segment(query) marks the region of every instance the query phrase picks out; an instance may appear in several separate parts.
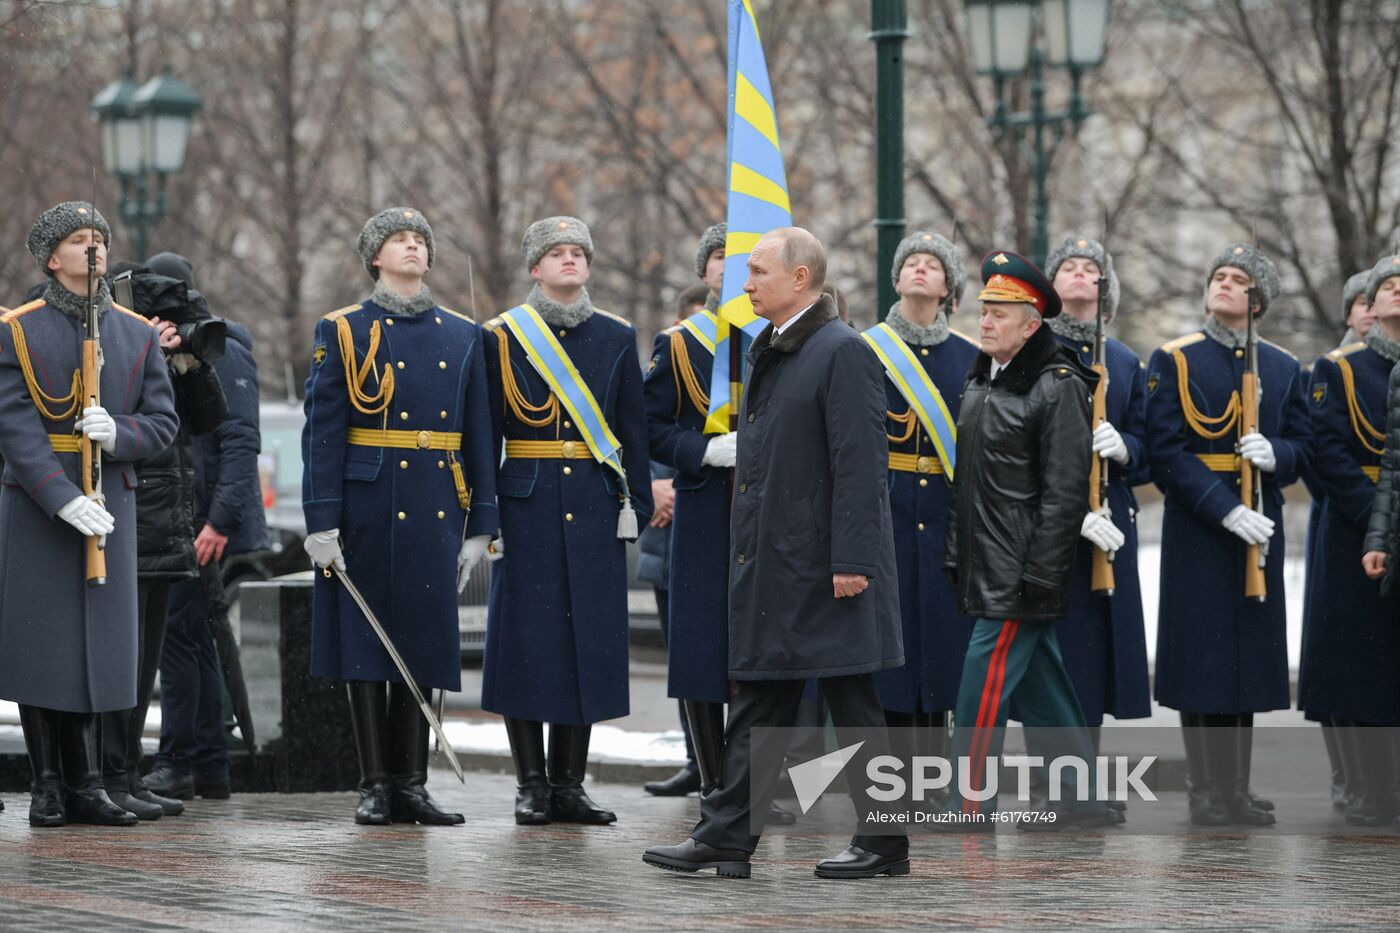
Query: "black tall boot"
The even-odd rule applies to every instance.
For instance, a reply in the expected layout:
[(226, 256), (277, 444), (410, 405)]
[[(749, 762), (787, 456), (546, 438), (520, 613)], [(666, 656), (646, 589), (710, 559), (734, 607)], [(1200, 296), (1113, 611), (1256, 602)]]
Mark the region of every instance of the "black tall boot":
[(515, 805), (515, 822), (520, 825), (543, 825), (552, 822), (551, 791), (547, 772), (542, 722), (503, 717), (517, 774), (518, 786)]
[(1237, 753), (1242, 782), (1240, 790), (1252, 808), (1272, 812), (1276, 807), (1271, 800), (1257, 796), (1249, 786), (1252, 760), (1252, 734), (1254, 713), (1243, 713), (1237, 715), (1237, 726), (1239, 727)]
[(115, 804), (108, 796), (102, 782), (99, 742), (96, 713), (63, 712), (61, 716), (60, 753), (63, 765), (66, 811), (69, 822), (113, 826), (127, 826), (135, 824), (139, 820), (135, 814)]
[(554, 821), (596, 825), (604, 825), (614, 823), (617, 818), (614, 812), (602, 808), (592, 801), (583, 788), (591, 726), (550, 724), (548, 770), (551, 789), (551, 806)]
[(700, 792), (703, 797), (719, 785), (724, 737), (724, 704), (696, 701), (683, 701), (695, 754), (695, 761), (700, 779)]
[(20, 704), (19, 711), (24, 737), (33, 775), (29, 821), (33, 827), (56, 827), (65, 825), (66, 815), (62, 781), (60, 742), (62, 714), (57, 711)]
[(1206, 728), (1204, 717), (1199, 714), (1184, 711), (1180, 713), (1188, 767), (1187, 791), (1190, 822), (1196, 825), (1213, 826), (1228, 825), (1229, 816), (1224, 799), (1215, 787), (1215, 772), (1218, 765), (1212, 768), (1212, 734), (1215, 730)]
[(1228, 736), (1228, 745), (1223, 752), (1228, 758), (1227, 785), (1225, 792), (1231, 822), (1235, 824), (1258, 826), (1272, 826), (1276, 821), (1271, 809), (1272, 803), (1254, 797), (1248, 789), (1252, 754), (1252, 714), (1233, 714), (1226, 717), (1228, 724), (1223, 730)]
[(391, 817), (394, 822), (419, 823), (426, 825), (456, 825), (465, 822), (463, 814), (444, 812), (431, 797), (426, 789), (429, 735), (430, 728), (417, 703), (405, 684), (394, 683), (389, 686), (388, 710), (389, 736), (388, 764), (391, 777)]
[(388, 724), (386, 683), (352, 680), (347, 683), (351, 719), (361, 771), (360, 793), (361, 797), (355, 813), (355, 823), (363, 825), (388, 825), (391, 821), (391, 787), (386, 763)]
[(1356, 783), (1357, 791), (1348, 801), (1346, 809), (1346, 822), (1350, 825), (1373, 827), (1388, 824), (1394, 815), (1393, 786), (1394, 779), (1390, 751), (1388, 730), (1382, 727), (1367, 725), (1353, 721), (1348, 730), (1350, 737), (1349, 741), (1354, 750), (1352, 756), (1359, 766), (1361, 777)]
[(1335, 732), (1335, 726), (1329, 717), (1320, 723), (1328, 759), (1331, 778), (1330, 787), (1331, 802), (1334, 809), (1341, 811), (1345, 810), (1347, 801), (1347, 783), (1344, 759)]

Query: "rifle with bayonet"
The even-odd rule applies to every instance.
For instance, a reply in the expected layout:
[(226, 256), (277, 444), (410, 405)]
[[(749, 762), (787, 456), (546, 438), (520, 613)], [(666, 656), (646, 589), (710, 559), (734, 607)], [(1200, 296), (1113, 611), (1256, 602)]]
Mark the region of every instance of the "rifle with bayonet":
[[(1239, 438), (1258, 432), (1259, 418), (1258, 337), (1255, 320), (1260, 304), (1258, 285), (1251, 285), (1248, 290), (1245, 366), (1241, 382)], [(1263, 602), (1267, 594), (1264, 568), (1267, 560), (1268, 541), (1262, 544), (1246, 544), (1246, 557), (1244, 591), (1245, 598)], [(1262, 513), (1262, 480), (1260, 468), (1245, 457), (1239, 456), (1241, 502), (1248, 508)]]
[[(1103, 268), (1097, 281), (1097, 304), (1095, 318), (1095, 336), (1091, 368), (1099, 377), (1093, 396), (1092, 425), (1095, 429), (1107, 421), (1106, 402), (1109, 378), (1106, 362), (1106, 337), (1105, 326), (1110, 298), (1108, 268)], [(1092, 459), (1090, 477), (1089, 510), (1096, 513), (1106, 506), (1109, 494), (1109, 459), (1097, 452)], [(1116, 588), (1111, 554), (1094, 546), (1092, 550), (1091, 579), (1091, 591), (1111, 596)], [(1108, 261), (1105, 245), (1105, 266)]]
[[(94, 226), (86, 253), (87, 263), (87, 289), (82, 350), (82, 367), (81, 378), (84, 407), (95, 407), (101, 405), (100, 376), (102, 361), (98, 312), (95, 299), (97, 276), (96, 268), (98, 232)], [(103, 493), (101, 448), (97, 442), (84, 437), (81, 443), (81, 487), (84, 495), (105, 508), (105, 497)], [(93, 587), (106, 583), (105, 535), (91, 535), (86, 537), (86, 564), (85, 575), (88, 586)]]

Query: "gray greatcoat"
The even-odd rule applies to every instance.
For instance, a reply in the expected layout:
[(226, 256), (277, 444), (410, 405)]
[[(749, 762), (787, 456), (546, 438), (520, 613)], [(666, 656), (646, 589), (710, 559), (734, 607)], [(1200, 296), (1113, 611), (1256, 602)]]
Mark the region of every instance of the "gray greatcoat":
[(79, 452), (55, 452), (48, 435), (73, 436), (74, 417), (55, 422), (42, 417), (30, 395), (15, 349), (16, 332), (22, 330), (34, 377), (45, 394), (58, 399), (70, 394), (74, 372), (81, 369), (82, 323), (39, 300), (4, 314), (0, 324), (0, 454), (5, 462), (0, 489), (0, 697), (23, 704), (72, 712), (96, 712), (129, 709), (136, 703), (137, 634), (135, 489), (138, 483), (131, 463), (166, 448), (176, 435), (177, 421), (170, 379), (152, 327), (143, 317), (117, 307), (100, 315), (104, 361), (101, 378), (101, 403), (117, 423), (114, 453), (103, 456), (103, 490), (116, 527), (106, 542), (107, 583), (97, 588), (85, 584), (85, 538), (55, 514), (81, 492)]
[[(771, 326), (756, 339), (748, 357), (751, 368), (741, 410), (731, 528), (729, 657), (730, 677), (740, 680), (795, 679), (851, 675), (898, 667), (904, 663), (897, 575), (887, 481), (886, 402), (882, 367), (861, 336), (838, 319), (832, 301), (824, 296), (777, 338)], [(857, 597), (834, 598), (833, 573), (864, 574), (870, 586)]]

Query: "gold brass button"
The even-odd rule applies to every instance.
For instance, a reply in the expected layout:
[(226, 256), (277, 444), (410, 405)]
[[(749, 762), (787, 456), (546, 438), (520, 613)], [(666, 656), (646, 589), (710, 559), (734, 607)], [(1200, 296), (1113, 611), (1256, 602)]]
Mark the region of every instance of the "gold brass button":
[(445, 468), (445, 461), (439, 460), (437, 463), (438, 468), (441, 469)]
[(394, 322), (395, 321), (391, 318), (385, 320), (385, 322), (387, 326), (393, 326)]
[(430, 432), (425, 430), (423, 431), (419, 431), (416, 438), (416, 442), (419, 449), (428, 449), (431, 442)]
[(403, 370), (405, 367), (405, 361), (398, 361), (396, 365), (398, 369)]
[(928, 357), (930, 350), (926, 347), (920, 349), (920, 354), (923, 356)]
[(566, 475), (571, 475), (572, 471), (572, 467), (567, 465), (563, 467), (563, 473)]
[(442, 321), (443, 320), (439, 317), (435, 317), (435, 323), (439, 325), (441, 325)]
[(560, 329), (558, 333), (559, 336), (562, 337), (566, 336), (566, 330), (562, 329)]
[(916, 462), (916, 469), (918, 473), (931, 473), (933, 469), (933, 465), (934, 461), (932, 457), (926, 456), (919, 456)]
[(439, 365), (439, 368), (444, 370), (448, 367), (445, 361), (440, 361), (438, 365)]
[(440, 519), (444, 519), (445, 517), (445, 512), (443, 511), (438, 511), (437, 514), (437, 518)]
[(448, 413), (444, 410), (440, 412), (440, 419), (444, 419), (444, 420), (448, 417)]
[(1236, 358), (1241, 358), (1245, 355), (1243, 349), (1238, 348), (1234, 350)]
[(925, 530), (925, 524), (921, 522), (917, 524), (917, 529), (921, 532)]
[(398, 520), (406, 520), (406, 513), (400, 510), (397, 514)]
[(925, 487), (929, 484), (927, 478), (922, 478), (922, 476), (919, 480), (919, 487)]
[(1092, 348), (1089, 344), (1083, 344), (1082, 347), (1082, 352), (1087, 353), (1091, 352)]
[(407, 469), (409, 463), (405, 460), (401, 460), (399, 464), (401, 469)]
[(571, 512), (565, 514), (565, 520), (571, 522), (573, 521), (573, 516)]
[(571, 440), (563, 442), (561, 452), (562, 456), (566, 459), (573, 459), (577, 451), (577, 442)]
[(562, 426), (566, 429), (571, 429), (572, 425), (568, 420), (564, 420)]
[(409, 417), (409, 413), (405, 411), (400, 413), (400, 419), (406, 421)]

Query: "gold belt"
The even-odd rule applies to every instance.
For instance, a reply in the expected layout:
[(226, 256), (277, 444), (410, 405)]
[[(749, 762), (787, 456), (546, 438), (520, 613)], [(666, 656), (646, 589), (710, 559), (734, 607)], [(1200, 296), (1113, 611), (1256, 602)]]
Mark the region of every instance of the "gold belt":
[(65, 452), (76, 453), (81, 452), (81, 444), (82, 438), (78, 435), (66, 435), (50, 434), (48, 436), (50, 445), (55, 452)]
[(1199, 460), (1210, 470), (1214, 472), (1232, 473), (1240, 471), (1241, 459), (1238, 455), (1231, 453), (1229, 454), (1196, 454)]
[(1362, 471), (1372, 483), (1378, 483), (1380, 467), (1378, 466), (1361, 466)]
[(917, 456), (912, 454), (889, 452), (889, 470), (922, 474), (943, 474), (944, 470), (941, 462), (936, 456)]
[(593, 455), (585, 442), (573, 440), (560, 441), (506, 440), (506, 458), (545, 459), (593, 459)]
[(459, 450), (462, 444), (462, 434), (457, 432), (445, 432), (355, 428), (349, 428), (347, 437), (348, 443), (357, 446), (406, 449)]

